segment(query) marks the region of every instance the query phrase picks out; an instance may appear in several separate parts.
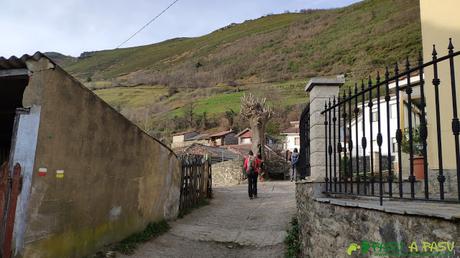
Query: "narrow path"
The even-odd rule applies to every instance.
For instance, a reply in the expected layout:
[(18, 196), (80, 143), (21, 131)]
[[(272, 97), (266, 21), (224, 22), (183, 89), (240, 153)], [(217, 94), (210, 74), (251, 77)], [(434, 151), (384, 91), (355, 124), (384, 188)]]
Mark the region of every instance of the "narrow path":
[(259, 198), (251, 200), (247, 197), (247, 185), (218, 188), (214, 189), (214, 198), (209, 205), (194, 211), (183, 218), (171, 223), (172, 228), (169, 232), (139, 247), (134, 255), (118, 257), (137, 257), (141, 258), (162, 257), (192, 258), (197, 257), (284, 257), (284, 240), (290, 219), (295, 213), (295, 200), (294, 185), (289, 182), (258, 182)]

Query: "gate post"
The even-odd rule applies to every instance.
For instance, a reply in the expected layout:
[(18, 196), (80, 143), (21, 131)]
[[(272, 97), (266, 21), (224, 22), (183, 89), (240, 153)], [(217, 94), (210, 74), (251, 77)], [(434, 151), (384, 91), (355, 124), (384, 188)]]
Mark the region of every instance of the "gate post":
[(327, 78), (317, 77), (310, 80), (306, 86), (305, 90), (309, 93), (310, 103), (310, 161), (311, 169), (309, 181), (321, 183), (325, 182), (326, 162), (325, 142), (326, 138), (324, 127), (324, 117), (321, 113), (324, 109), (326, 101), (332, 100), (333, 96), (337, 97), (339, 93), (339, 88), (344, 84), (345, 80), (344, 75), (340, 75), (335, 78)]

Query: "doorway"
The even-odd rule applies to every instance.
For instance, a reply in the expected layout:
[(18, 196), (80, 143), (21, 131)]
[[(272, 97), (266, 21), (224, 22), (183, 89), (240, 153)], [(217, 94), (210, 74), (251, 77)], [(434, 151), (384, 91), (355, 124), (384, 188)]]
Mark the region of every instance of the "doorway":
[(2, 76), (0, 73), (0, 165), (9, 159), (15, 120), (16, 112), (16, 108), (23, 108), (22, 104), (23, 94), (26, 87), (28, 83), (28, 75), (14, 76)]

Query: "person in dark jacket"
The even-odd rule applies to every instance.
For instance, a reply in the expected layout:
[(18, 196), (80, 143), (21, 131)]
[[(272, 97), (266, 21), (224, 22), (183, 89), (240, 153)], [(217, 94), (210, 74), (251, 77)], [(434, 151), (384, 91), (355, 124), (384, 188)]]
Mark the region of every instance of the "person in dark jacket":
[(291, 176), (291, 183), (294, 179), (295, 180), (297, 181), (297, 169), (296, 167), (299, 160), (299, 154), (297, 148), (295, 148), (291, 156), (291, 165), (292, 169)]

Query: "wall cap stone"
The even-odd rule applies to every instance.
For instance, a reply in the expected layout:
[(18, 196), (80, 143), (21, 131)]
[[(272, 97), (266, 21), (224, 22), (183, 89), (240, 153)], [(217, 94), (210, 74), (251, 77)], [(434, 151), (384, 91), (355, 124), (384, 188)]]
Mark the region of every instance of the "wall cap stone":
[(345, 82), (345, 76), (343, 75), (337, 75), (336, 78), (324, 77), (315, 77), (311, 79), (310, 80), (307, 84), (305, 88), (305, 91), (309, 92), (316, 86), (340, 86), (344, 84)]
[(363, 198), (357, 197), (353, 199), (349, 198), (318, 198), (312, 198), (317, 202), (353, 208), (360, 208), (379, 211), (387, 213), (397, 214), (407, 216), (419, 216), (433, 218), (438, 218), (451, 221), (460, 221), (460, 204), (427, 202), (423, 201), (405, 201), (384, 199), (383, 206), (379, 206), (378, 197), (369, 197)]

